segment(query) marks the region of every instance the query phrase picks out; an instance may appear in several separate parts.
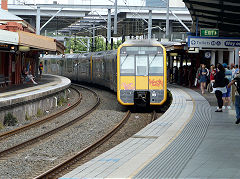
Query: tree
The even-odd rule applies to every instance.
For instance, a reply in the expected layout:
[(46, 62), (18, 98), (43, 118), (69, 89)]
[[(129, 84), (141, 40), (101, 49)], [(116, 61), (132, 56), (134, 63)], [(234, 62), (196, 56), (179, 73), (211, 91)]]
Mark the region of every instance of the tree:
[[(87, 48), (88, 47), (84, 46), (87, 45), (87, 38), (82, 38), (81, 41), (79, 39), (75, 38), (68, 38), (67, 42), (66, 43), (66, 48), (65, 53), (70, 53), (70, 49), (74, 50), (73, 51), (73, 53), (80, 53), (87, 52)], [(104, 38), (102, 37), (96, 37), (95, 40), (95, 48), (93, 47), (91, 47), (90, 51), (96, 51), (94, 52), (102, 51), (106, 50), (105, 45), (106, 47), (106, 43)], [(122, 43), (122, 42), (123, 41), (119, 40), (113, 44), (113, 49), (117, 49)], [(111, 46), (112, 45), (108, 44), (108, 48), (110, 51)], [(92, 37), (90, 40), (90, 47), (92, 44)], [(83, 45), (84, 42), (85, 45), (84, 45)]]

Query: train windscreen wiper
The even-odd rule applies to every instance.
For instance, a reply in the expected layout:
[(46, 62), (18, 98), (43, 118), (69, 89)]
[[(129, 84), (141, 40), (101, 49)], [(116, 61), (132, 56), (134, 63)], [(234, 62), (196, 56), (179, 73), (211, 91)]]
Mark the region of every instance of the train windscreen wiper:
[(125, 58), (121, 64), (121, 67), (122, 65), (126, 60), (128, 56), (128, 53)]
[(149, 67), (150, 66), (156, 57), (158, 55), (155, 55), (151, 62), (149, 63)]

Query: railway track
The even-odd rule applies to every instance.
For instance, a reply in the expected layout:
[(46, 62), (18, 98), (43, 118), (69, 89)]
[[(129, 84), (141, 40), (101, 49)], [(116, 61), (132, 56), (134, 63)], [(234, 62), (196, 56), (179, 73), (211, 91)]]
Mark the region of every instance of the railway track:
[[(63, 174), (64, 173), (66, 173), (66, 170), (71, 170), (73, 165), (77, 163), (77, 162), (81, 160), (86, 156), (92, 152), (107, 141), (121, 129), (130, 117), (132, 112), (128, 111), (122, 120), (108, 133), (96, 142), (93, 144), (87, 147), (70, 158), (69, 158), (63, 162), (47, 171), (34, 178), (37, 179), (44, 179), (57, 178)], [(151, 121), (153, 121), (157, 118), (157, 114), (154, 110), (152, 113)]]
[(0, 139), (5, 139), (15, 134), (17, 134), (34, 127), (39, 125), (50, 121), (71, 110), (77, 106), (78, 105), (79, 105), (82, 99), (82, 97), (80, 91), (73, 87), (70, 87), (75, 90), (76, 90), (76, 93), (77, 91), (79, 98), (78, 96), (78, 100), (72, 105), (61, 111), (43, 119), (37, 121), (27, 125), (25, 125), (16, 129), (6, 132), (2, 134), (0, 134)]
[[(0, 157), (4, 157), (9, 154), (16, 152), (30, 145), (32, 145), (64, 129), (74, 124), (82, 119), (88, 115), (93, 111), (96, 109), (100, 102), (100, 98), (98, 97), (97, 93), (92, 90), (89, 88), (80, 85), (76, 85), (82, 88), (86, 89), (90, 91), (95, 95), (96, 99), (96, 101), (93, 107), (78, 117), (56, 128), (31, 139), (19, 144), (2, 151), (0, 151)], [(74, 108), (74, 107), (70, 107), (65, 110), (55, 115), (53, 115), (46, 119), (39, 122), (37, 122), (33, 124), (19, 128), (15, 131), (10, 131), (9, 134), (5, 134), (1, 137), (5, 136), (6, 137), (14, 134), (19, 133), (23, 131), (33, 127), (42, 123), (46, 122), (63, 114)], [(80, 102), (81, 100), (79, 101), (74, 104), (75, 108)]]

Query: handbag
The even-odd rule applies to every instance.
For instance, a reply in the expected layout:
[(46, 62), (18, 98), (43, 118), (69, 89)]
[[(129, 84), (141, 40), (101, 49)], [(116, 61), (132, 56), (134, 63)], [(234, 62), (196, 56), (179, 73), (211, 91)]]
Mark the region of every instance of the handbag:
[(229, 80), (225, 77), (224, 76), (223, 82), (226, 87), (229, 83)]
[(198, 78), (195, 78), (194, 86), (197, 86), (198, 80)]

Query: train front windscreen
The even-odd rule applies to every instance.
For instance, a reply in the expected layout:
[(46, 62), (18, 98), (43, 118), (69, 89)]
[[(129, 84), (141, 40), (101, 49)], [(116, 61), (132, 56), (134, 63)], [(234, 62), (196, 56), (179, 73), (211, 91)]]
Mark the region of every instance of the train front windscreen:
[(123, 100), (127, 103), (134, 103), (134, 99), (128, 95), (136, 91), (150, 91), (150, 103), (155, 104), (159, 104), (163, 98), (164, 82), (164, 52), (162, 46), (152, 46), (148, 47), (140, 46), (139, 47), (135, 46), (125, 46), (121, 48), (120, 53), (120, 96), (123, 96)]

